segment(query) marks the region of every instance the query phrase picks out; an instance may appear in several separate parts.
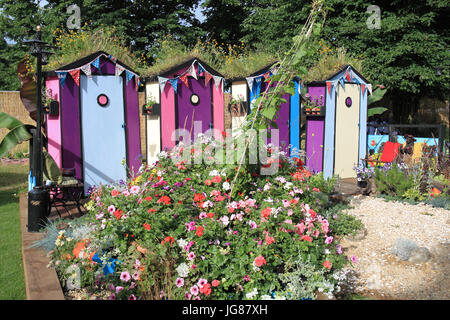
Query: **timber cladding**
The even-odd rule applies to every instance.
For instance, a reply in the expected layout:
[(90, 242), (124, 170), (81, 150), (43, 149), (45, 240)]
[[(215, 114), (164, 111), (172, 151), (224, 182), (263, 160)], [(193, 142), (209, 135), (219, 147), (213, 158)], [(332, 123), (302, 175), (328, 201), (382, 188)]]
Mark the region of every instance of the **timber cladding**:
[[(20, 98), (20, 91), (0, 91), (0, 112), (4, 112), (16, 118), (20, 121), (25, 124), (34, 124), (35, 126), (35, 121), (30, 118), (28, 112), (25, 108)], [(29, 146), (29, 142), (25, 142), (20, 144), (11, 150), (10, 153), (14, 154), (16, 152), (28, 152)], [(9, 131), (8, 129), (0, 128), (0, 142)]]

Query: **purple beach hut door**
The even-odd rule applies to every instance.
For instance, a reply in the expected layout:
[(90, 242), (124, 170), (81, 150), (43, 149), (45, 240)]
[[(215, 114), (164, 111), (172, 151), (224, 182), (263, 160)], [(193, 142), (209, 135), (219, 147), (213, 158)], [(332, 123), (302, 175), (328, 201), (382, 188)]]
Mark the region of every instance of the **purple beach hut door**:
[[(178, 129), (184, 129), (190, 132), (191, 141), (195, 140), (194, 134), (203, 133), (207, 131), (208, 129), (213, 128), (213, 122), (211, 90), (212, 80), (205, 87), (204, 82), (204, 78), (200, 78), (196, 80), (192, 78), (188, 78), (189, 84), (189, 88), (182, 83), (178, 85), (176, 97), (176, 110), (177, 122), (176, 124)], [(201, 132), (194, 132), (194, 122), (201, 122)]]
[[(286, 156), (289, 156), (290, 132), (289, 122), (290, 116), (290, 98), (289, 94), (285, 94), (282, 98), (286, 100), (286, 102), (281, 104), (280, 108), (275, 115), (274, 120), (278, 127), (279, 133), (279, 141), (280, 151), (286, 152)], [(267, 84), (265, 81), (261, 86), (261, 95), (265, 91)], [(268, 138), (268, 142), (272, 142), (270, 138)], [(271, 130), (275, 129), (271, 125)]]
[(124, 112), (123, 81), (123, 77), (108, 76), (104, 75), (100, 76), (93, 75), (92, 77), (82, 76), (80, 80), (81, 114), (83, 175), (84, 180), (85, 192), (91, 187), (100, 183), (107, 184), (121, 179), (125, 180), (127, 176), (125, 167), (121, 164), (126, 157), (125, 122)]

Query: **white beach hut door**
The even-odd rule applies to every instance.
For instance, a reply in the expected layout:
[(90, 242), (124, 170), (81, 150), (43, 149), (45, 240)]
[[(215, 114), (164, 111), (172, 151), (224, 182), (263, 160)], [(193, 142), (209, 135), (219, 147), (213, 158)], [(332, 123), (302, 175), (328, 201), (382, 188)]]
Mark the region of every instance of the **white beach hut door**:
[(359, 89), (358, 85), (345, 83), (345, 90), (339, 83), (338, 85), (336, 101), (336, 111), (335, 156), (335, 163), (334, 174), (338, 175), (342, 178), (348, 178), (355, 177), (356, 174), (353, 168), (358, 162), (359, 138), (359, 114), (360, 110)]
[(109, 76), (93, 76), (89, 78), (86, 76), (81, 76), (80, 83), (80, 90), (82, 141), (83, 173), (85, 194), (90, 187), (100, 184), (108, 184), (121, 179), (126, 180), (126, 170), (122, 163), (126, 156), (125, 124), (124, 109), (123, 86), (123, 81), (122, 77)]

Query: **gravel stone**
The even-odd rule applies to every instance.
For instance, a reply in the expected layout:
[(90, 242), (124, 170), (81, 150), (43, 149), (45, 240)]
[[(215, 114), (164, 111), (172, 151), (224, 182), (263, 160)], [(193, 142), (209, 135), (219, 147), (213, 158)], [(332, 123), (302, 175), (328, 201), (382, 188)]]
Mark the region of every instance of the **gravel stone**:
[[(361, 220), (367, 230), (367, 236), (363, 239), (356, 242), (348, 237), (343, 238), (341, 242), (345, 255), (349, 256), (354, 255), (358, 258), (358, 263), (352, 265), (352, 269), (358, 276), (355, 289), (356, 293), (370, 297), (381, 297), (383, 299), (422, 300), (450, 300), (450, 229), (447, 223), (450, 217), (450, 211), (442, 208), (435, 208), (426, 204), (413, 205), (396, 201), (386, 201), (381, 198), (362, 196), (355, 196), (350, 203), (354, 208), (346, 210), (348, 214), (353, 215)], [(408, 239), (416, 243), (418, 247), (423, 247), (428, 250), (429, 258), (426, 262), (420, 263), (399, 260), (396, 254), (391, 254), (391, 250), (399, 239)]]

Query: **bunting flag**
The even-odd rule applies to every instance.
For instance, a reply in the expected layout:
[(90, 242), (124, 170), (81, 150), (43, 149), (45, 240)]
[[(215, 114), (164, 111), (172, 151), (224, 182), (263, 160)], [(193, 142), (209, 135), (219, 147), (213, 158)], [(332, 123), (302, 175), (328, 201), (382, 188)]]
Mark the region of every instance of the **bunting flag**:
[(366, 90), (365, 84), (361, 84), (361, 92), (363, 96), (365, 93), (365, 88)]
[(212, 77), (212, 76), (209, 72), (205, 72), (205, 86), (207, 86), (207, 85)]
[(160, 86), (160, 90), (161, 92), (163, 91), (166, 84), (169, 79), (168, 78), (160, 77), (158, 75), (158, 81)]
[(350, 77), (350, 73), (349, 69), (347, 69), (344, 75), (344, 76), (350, 83), (351, 79)]
[(213, 76), (216, 88), (217, 90), (218, 88), (218, 87), (222, 80), (222, 77), (218, 76)]
[(344, 78), (343, 77), (339, 79), (339, 83), (341, 84), (342, 88), (344, 88)]
[(91, 63), (96, 69), (100, 70), (100, 56), (98, 57)]
[(270, 71), (267, 72), (263, 74), (264, 79), (266, 79), (267, 80), (270, 76)]
[(372, 94), (372, 84), (368, 84), (367, 87), (370, 94), (371, 96)]
[(137, 75), (135, 78), (135, 85), (136, 91), (137, 91), (140, 84), (140, 79)]
[(198, 66), (198, 75), (199, 75), (204, 72), (206, 72), (206, 71), (203, 66), (199, 63), (197, 64)]
[(62, 87), (63, 88), (64, 88), (64, 84), (66, 79), (67, 74), (68, 73), (63, 71), (63, 72), (58, 71), (56, 72), (59, 80)]
[(191, 75), (194, 79), (198, 80), (197, 73), (195, 70), (194, 64), (193, 62), (188, 71), (189, 75)]
[(330, 94), (331, 96), (331, 90), (332, 82), (331, 81), (327, 81), (326, 83), (329, 96)]
[(115, 68), (115, 75), (116, 77), (121, 75), (122, 73), (125, 69), (124, 67), (116, 63)]
[(178, 78), (174, 79), (168, 79), (174, 89), (174, 92), (177, 93), (177, 84)]
[(187, 76), (188, 78), (188, 73), (184, 73), (183, 75), (179, 76), (179, 78), (186, 86), (187, 87), (189, 88), (189, 82)]
[(70, 70), (69, 72), (72, 77), (77, 85), (78, 86), (79, 86), (80, 76), (80, 69), (73, 69), (75, 70)]
[(127, 85), (129, 81), (135, 76), (134, 73), (131, 72), (127, 70), (125, 70), (126, 72), (126, 83)]
[(253, 77), (248, 77), (250, 78), (246, 78), (247, 82), (250, 92), (252, 92), (253, 87), (254, 79)]
[(85, 65), (80, 68), (83, 73), (90, 78), (92, 77), (91, 70), (91, 64), (89, 63)]
[(114, 63), (116, 63), (117, 59), (118, 58), (113, 57), (115, 56), (109, 55), (108, 58)]

